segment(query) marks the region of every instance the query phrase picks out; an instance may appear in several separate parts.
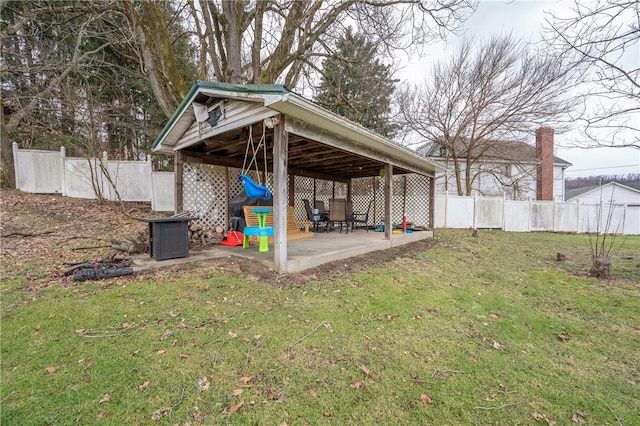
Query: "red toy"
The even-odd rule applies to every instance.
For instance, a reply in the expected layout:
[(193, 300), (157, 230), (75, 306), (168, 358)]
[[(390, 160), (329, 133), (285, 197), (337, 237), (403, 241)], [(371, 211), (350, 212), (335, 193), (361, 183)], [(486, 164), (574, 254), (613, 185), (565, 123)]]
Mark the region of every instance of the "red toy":
[(243, 245), (244, 237), (243, 233), (242, 233), (238, 231), (229, 231), (226, 239), (221, 241), (219, 245), (228, 246), (241, 246)]

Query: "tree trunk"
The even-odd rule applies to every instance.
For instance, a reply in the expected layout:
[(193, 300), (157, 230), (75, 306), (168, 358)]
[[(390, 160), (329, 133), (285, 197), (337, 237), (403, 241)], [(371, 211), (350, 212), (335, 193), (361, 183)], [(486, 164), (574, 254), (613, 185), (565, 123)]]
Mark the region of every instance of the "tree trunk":
[(141, 6), (141, 13), (131, 2), (124, 2), (124, 7), (133, 27), (139, 42), (145, 72), (159, 105), (168, 118), (172, 115), (186, 93), (188, 89), (175, 62), (163, 14), (158, 5), (152, 1), (142, 1)]
[(4, 108), (0, 100), (0, 181), (0, 186), (3, 188), (15, 188), (15, 174), (13, 158), (13, 151), (12, 146), (6, 127), (4, 112)]

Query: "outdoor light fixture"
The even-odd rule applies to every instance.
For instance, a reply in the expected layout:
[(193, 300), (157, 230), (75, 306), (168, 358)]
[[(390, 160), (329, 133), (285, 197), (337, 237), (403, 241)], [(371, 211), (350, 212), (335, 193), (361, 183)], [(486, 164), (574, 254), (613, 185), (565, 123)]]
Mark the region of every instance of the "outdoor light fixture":
[(267, 128), (272, 129), (279, 124), (279, 119), (276, 117), (269, 117), (265, 119), (264, 118), (264, 123)]

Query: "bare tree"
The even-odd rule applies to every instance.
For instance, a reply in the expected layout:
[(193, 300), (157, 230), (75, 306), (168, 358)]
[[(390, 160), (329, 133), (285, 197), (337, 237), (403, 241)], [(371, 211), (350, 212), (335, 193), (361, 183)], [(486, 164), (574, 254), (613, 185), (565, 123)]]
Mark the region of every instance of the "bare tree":
[(471, 40), (464, 40), (453, 56), (436, 64), (431, 75), (422, 87), (404, 87), (398, 97), (400, 114), (405, 125), (420, 138), (436, 145), (445, 152), (452, 166), (459, 195), (471, 195), (473, 183), (484, 171), (479, 162), (490, 153), (496, 154), (501, 149), (497, 142), (506, 140), (521, 139), (523, 135), (532, 134), (535, 128), (545, 126), (563, 130), (563, 121), (574, 106), (574, 99), (564, 94), (573, 77), (573, 68), (542, 52), (530, 52), (527, 46), (517, 41), (511, 36), (494, 36), (479, 47)]
[(637, 58), (640, 47), (640, 3), (632, 0), (616, 0), (587, 2), (575, 0), (571, 14), (565, 17), (549, 12), (546, 20), (548, 33), (547, 38), (551, 46), (559, 55), (570, 56), (576, 63), (587, 67), (589, 72), (582, 90), (582, 109), (579, 118), (581, 137), (576, 143), (582, 147), (629, 147), (640, 149), (640, 63)]
[(255, 2), (222, 0), (203, 1), (187, 0), (189, 6), (185, 9), (190, 15), (198, 40), (200, 75), (223, 82), (272, 83), (279, 81), (290, 87), (296, 87), (308, 67), (317, 68), (317, 59), (325, 56), (349, 25), (356, 24), (363, 33), (377, 44), (383, 44), (391, 51), (419, 49), (435, 37), (441, 37), (449, 31), (454, 31), (475, 8), (474, 2), (469, 0), (391, 0), (385, 1), (355, 0), (272, 0)]

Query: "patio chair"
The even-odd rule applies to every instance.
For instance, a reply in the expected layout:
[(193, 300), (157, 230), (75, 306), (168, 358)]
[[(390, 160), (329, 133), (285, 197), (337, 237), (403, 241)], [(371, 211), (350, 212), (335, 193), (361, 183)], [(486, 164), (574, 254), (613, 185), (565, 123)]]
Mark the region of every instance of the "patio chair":
[(319, 215), (314, 215), (308, 199), (302, 199), (305, 206), (305, 210), (307, 215), (307, 220), (313, 223), (314, 230), (317, 231), (321, 222), (325, 222), (324, 217), (323, 210), (321, 210)]
[(351, 216), (351, 225), (352, 231), (356, 229), (356, 224), (363, 224), (368, 233), (369, 226), (368, 226), (370, 210), (374, 200), (371, 200), (368, 205), (368, 207), (365, 213), (353, 212)]
[(350, 232), (349, 231), (349, 218), (348, 214), (347, 200), (343, 199), (333, 199), (329, 201), (329, 215), (327, 225), (327, 231), (330, 225), (332, 228), (336, 223), (340, 223), (340, 232), (342, 232), (343, 223), (346, 228), (346, 233)]

